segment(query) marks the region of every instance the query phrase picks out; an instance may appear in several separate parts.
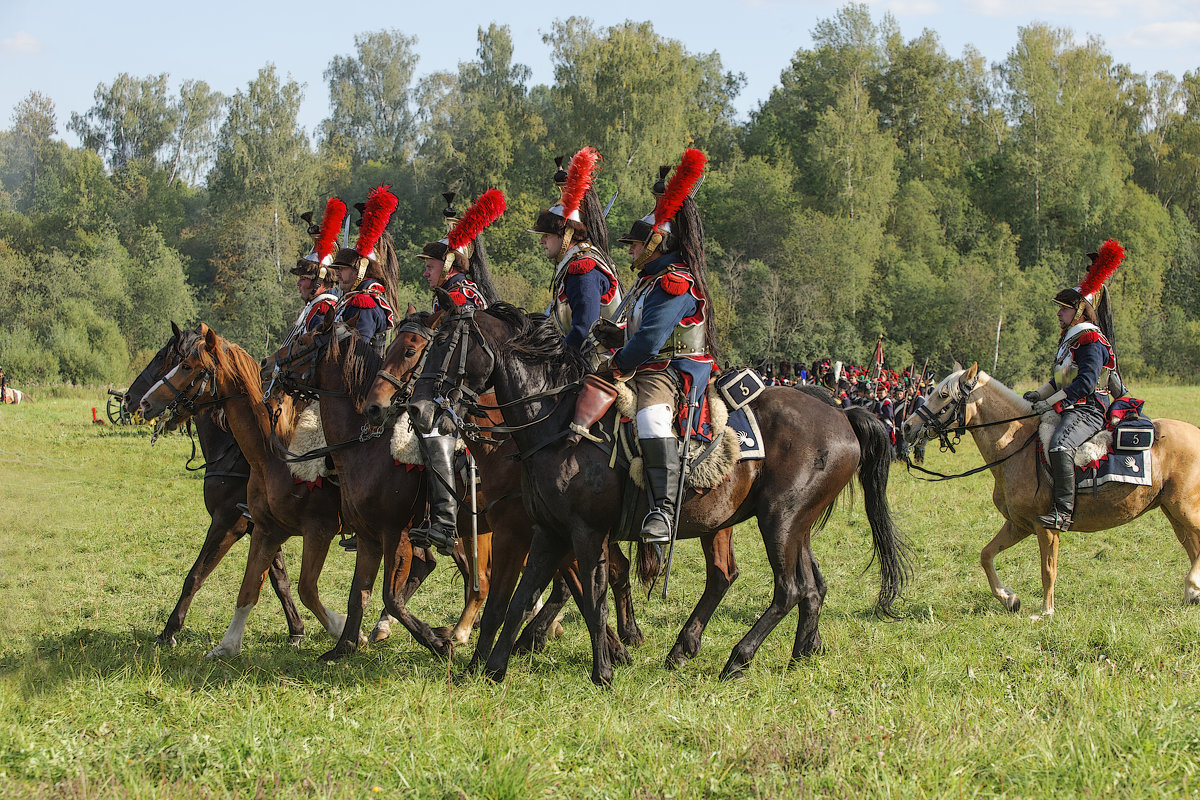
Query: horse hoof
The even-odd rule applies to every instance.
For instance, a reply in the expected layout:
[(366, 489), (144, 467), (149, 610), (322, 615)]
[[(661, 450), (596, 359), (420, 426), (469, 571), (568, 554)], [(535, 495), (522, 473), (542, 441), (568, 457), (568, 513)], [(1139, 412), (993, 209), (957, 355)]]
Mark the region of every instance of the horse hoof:
[(561, 623), (559, 622), (555, 622), (552, 627), (549, 633), (549, 638), (553, 639), (557, 639), (564, 635), (565, 631)]
[(1190, 587), (1185, 590), (1184, 601), (1184, 605), (1200, 605), (1200, 591)]
[(167, 637), (160, 636), (156, 638), (156, 647), (176, 648), (177, 644), (177, 639), (172, 635)]
[(206, 653), (205, 658), (209, 660), (215, 660), (232, 656), (237, 654), (238, 650), (236, 650), (223, 644), (221, 644)]
[(639, 631), (629, 634), (621, 640), (626, 647), (640, 647), (644, 642), (644, 635)]
[(349, 653), (339, 647), (335, 647), (318, 657), (318, 662), (329, 663), (339, 660)]
[(1015, 613), (1019, 612), (1021, 607), (1021, 599), (1014, 593), (1006, 604), (1010, 612)]
[(676, 670), (682, 668), (688, 664), (689, 660), (686, 656), (672, 652), (667, 656), (664, 667), (668, 670)]
[(1031, 615), (1030, 619), (1033, 623), (1044, 621), (1049, 621), (1053, 618), (1054, 612), (1053, 610), (1041, 613)]
[(387, 640), (391, 635), (390, 627), (380, 626), (376, 626), (371, 632), (368, 638), (368, 643), (375, 644)]
[(506, 669), (493, 670), (484, 668), (482, 675), (488, 679), (496, 683), (500, 683), (505, 679), (506, 673)]
[(292, 634), (289, 638), (289, 644), (294, 647), (298, 647), (301, 643), (303, 638), (303, 634)]

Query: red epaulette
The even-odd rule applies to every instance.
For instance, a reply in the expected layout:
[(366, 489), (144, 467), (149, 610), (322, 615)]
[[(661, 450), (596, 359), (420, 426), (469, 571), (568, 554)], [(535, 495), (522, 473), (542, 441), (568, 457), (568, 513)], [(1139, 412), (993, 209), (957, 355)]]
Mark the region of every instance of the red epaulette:
[(1092, 330), (1088, 330), (1083, 332), (1077, 340), (1075, 345), (1076, 347), (1096, 342), (1102, 340), (1099, 332)]
[(348, 301), (348, 305), (357, 308), (375, 308), (378, 304), (376, 298), (367, 292), (360, 292), (352, 295)]
[(590, 271), (596, 267), (597, 263), (595, 259), (590, 257), (582, 257), (574, 259), (568, 266), (566, 271), (570, 274), (584, 274)]
[(675, 296), (681, 295), (690, 290), (691, 284), (691, 277), (685, 273), (674, 271), (666, 272), (660, 279), (659, 284), (667, 294)]

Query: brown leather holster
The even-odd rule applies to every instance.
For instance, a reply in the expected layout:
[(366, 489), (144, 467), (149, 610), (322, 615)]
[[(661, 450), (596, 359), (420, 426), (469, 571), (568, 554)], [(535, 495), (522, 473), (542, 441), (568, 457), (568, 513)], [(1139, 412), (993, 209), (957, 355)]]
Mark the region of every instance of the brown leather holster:
[(588, 432), (592, 425), (601, 420), (614, 403), (617, 396), (617, 387), (595, 374), (589, 374), (584, 377), (581, 389), (577, 397), (574, 418), (570, 425), (571, 432), (566, 438), (571, 445), (578, 444), (583, 437), (598, 442), (602, 440)]

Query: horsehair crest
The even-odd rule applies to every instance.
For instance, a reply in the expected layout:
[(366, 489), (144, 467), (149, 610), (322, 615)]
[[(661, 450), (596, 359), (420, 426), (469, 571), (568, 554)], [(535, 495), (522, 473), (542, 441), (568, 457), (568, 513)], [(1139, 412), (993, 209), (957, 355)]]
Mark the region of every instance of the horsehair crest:
[(398, 203), (398, 199), (388, 191), (391, 185), (382, 185), (370, 190), (362, 216), (359, 235), (354, 248), (361, 256), (371, 257), (379, 240), (382, 236)]
[(592, 187), (593, 175), (601, 158), (600, 154), (594, 147), (584, 146), (572, 158), (568, 167), (565, 187), (563, 191), (561, 200), (562, 208), (562, 215), (564, 219), (571, 219), (573, 214), (577, 216), (587, 190)]
[(1078, 288), (1079, 293), (1086, 298), (1092, 297), (1116, 270), (1120, 266), (1126, 254), (1117, 240), (1107, 240), (1102, 245), (1096, 258), (1089, 267), (1085, 278)]
[(666, 185), (663, 195), (659, 198), (654, 211), (654, 224), (656, 228), (662, 223), (673, 218), (700, 178), (703, 174), (707, 159), (703, 152), (694, 148), (688, 148), (684, 152), (674, 173)]
[(472, 241), (505, 212), (506, 204), (504, 196), (500, 189), (492, 188), (483, 193), (448, 233), (447, 237), (448, 245), (451, 250), (458, 250)]
[(315, 243), (315, 250), (318, 262), (323, 264), (326, 258), (331, 258), (333, 250), (347, 213), (347, 208), (344, 202), (336, 197), (332, 197), (327, 200), (318, 237)]

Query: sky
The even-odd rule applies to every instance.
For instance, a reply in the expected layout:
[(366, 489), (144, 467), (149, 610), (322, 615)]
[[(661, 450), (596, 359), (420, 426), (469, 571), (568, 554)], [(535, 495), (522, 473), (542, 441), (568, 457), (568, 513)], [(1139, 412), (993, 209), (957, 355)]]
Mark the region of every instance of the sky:
[[(368, 3), (246, 0), (210, 0), (200, 3), (124, 0), (105, 4), (75, 0), (0, 0), (0, 130), (10, 126), (13, 108), (33, 90), (48, 96), (56, 106), (59, 136), (76, 145), (78, 140), (65, 129), (72, 112), (86, 113), (98, 83), (108, 84), (123, 71), (140, 77), (167, 72), (172, 92), (186, 79), (199, 79), (227, 95), (244, 89), (267, 62), (306, 87), (300, 121), (311, 133), (328, 112), (328, 90), (322, 74), (333, 55), (353, 55), (355, 34), (392, 27), (418, 39), (418, 75), (457, 68), (457, 63), (474, 59), (477, 29), (493, 22), (510, 26), (514, 41), (514, 60), (532, 68), (532, 84), (553, 82), (549, 48), (542, 40), (556, 17), (588, 16), (600, 27), (628, 20), (650, 20), (659, 34), (679, 40), (693, 53), (719, 52), (725, 69), (745, 74), (746, 84), (734, 106), (743, 120), (767, 98), (797, 49), (812, 47), (811, 31), (819, 20), (832, 18), (844, 3), (821, 0), (695, 0), (680, 2), (611, 0), (594, 6), (472, 0)], [(1149, 75), (1163, 70), (1177, 76), (1200, 69), (1200, 0), (873, 0), (868, 3), (876, 23), (890, 12), (906, 40), (916, 38), (926, 27), (936, 32), (948, 55), (958, 57), (971, 44), (991, 63), (1001, 62), (1016, 44), (1018, 28), (1037, 22), (1071, 29), (1080, 42), (1098, 36), (1117, 62)]]

